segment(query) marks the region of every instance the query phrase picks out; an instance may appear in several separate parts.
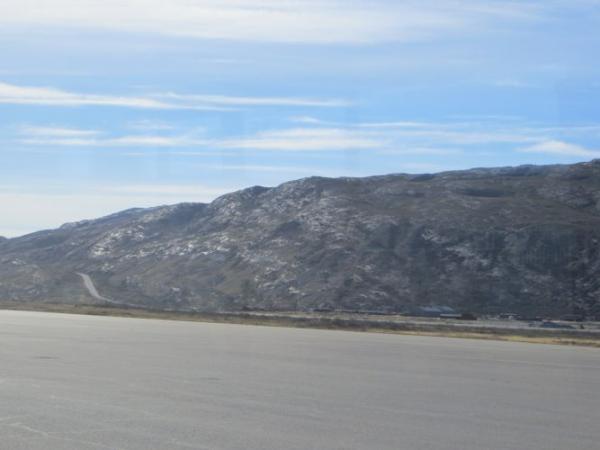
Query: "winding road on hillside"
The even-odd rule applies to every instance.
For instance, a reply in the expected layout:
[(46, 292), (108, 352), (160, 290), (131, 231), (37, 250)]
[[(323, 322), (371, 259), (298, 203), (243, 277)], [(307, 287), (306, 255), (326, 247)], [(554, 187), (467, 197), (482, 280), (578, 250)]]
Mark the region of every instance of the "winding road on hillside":
[(97, 300), (114, 304), (118, 304), (119, 303), (100, 295), (93, 282), (90, 276), (86, 274), (77, 272), (76, 274), (82, 278), (84, 285), (87, 290), (92, 297)]
[(83, 273), (77, 272), (75, 273), (81, 277), (85, 287), (88, 292), (94, 299), (107, 303), (118, 306), (123, 306), (130, 307), (139, 308), (139, 305), (128, 303), (116, 301), (100, 295), (92, 279), (89, 275)]

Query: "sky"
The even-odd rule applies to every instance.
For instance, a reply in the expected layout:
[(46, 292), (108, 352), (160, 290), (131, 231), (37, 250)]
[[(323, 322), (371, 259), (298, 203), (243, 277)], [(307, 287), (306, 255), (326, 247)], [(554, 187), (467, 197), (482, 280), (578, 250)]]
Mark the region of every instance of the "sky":
[(426, 173), (475, 167), (580, 162), (600, 157), (600, 0), (493, 1), (422, 0), (0, 0), (0, 235), (11, 237), (125, 209), (183, 202), (208, 202), (222, 194), (253, 185), (271, 186), (307, 176), (363, 176), (391, 173)]

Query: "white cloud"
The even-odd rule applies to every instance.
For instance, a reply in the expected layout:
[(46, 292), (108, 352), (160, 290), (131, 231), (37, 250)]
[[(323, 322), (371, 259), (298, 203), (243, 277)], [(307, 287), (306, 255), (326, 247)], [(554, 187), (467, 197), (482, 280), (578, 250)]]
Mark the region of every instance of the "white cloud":
[(21, 134), (29, 136), (51, 137), (68, 138), (76, 138), (94, 136), (100, 134), (100, 132), (96, 130), (89, 130), (74, 128), (44, 126), (23, 126), (20, 130)]
[(461, 149), (451, 148), (445, 148), (423, 147), (409, 147), (407, 148), (398, 148), (386, 149), (378, 151), (379, 154), (390, 155), (420, 155), (443, 156), (448, 156), (459, 155), (465, 152)]
[(528, 82), (516, 79), (502, 79), (494, 82), (492, 84), (497, 87), (508, 88), (516, 88), (514, 89), (523, 88), (534, 87), (534, 85)]
[(492, 130), (488, 131), (475, 129), (469, 130), (423, 129), (425, 130), (412, 131), (414, 130), (398, 132), (396, 136), (401, 137), (417, 139), (423, 144), (436, 143), (454, 145), (499, 144), (522, 143), (533, 142), (540, 138), (522, 132), (519, 130)]
[(56, 138), (48, 137), (21, 139), (20, 144), (50, 147), (126, 147), (186, 147), (204, 145), (210, 141), (196, 139), (184, 136), (135, 135), (112, 138)]
[(404, 147), (415, 146), (422, 148), (436, 148), (452, 146), (463, 146), (507, 144), (525, 144), (538, 142), (547, 136), (547, 130), (535, 128), (527, 128), (514, 125), (499, 125), (492, 123), (468, 122), (447, 122), (443, 123), (429, 122), (418, 122), (404, 121), (402, 122), (363, 123), (353, 125), (359, 129), (365, 129), (380, 133), (381, 136), (388, 136), (396, 145), (400, 144)]
[[(202, 157), (216, 157), (239, 158), (240, 156), (239, 152), (233, 151), (228, 152), (222, 151), (212, 151), (208, 150), (194, 151), (173, 151), (173, 150), (166, 153), (169, 157), (176, 157), (176, 156), (189, 158)], [(126, 152), (119, 153), (120, 156), (130, 157), (151, 158), (155, 158), (160, 155), (160, 153), (143, 151)]]
[(189, 104), (193, 106), (195, 104), (202, 104), (206, 105), (238, 107), (245, 106), (289, 106), (312, 107), (342, 107), (349, 106), (351, 103), (345, 100), (337, 99), (292, 98), (286, 97), (250, 97), (234, 96), (212, 95), (184, 95), (171, 93), (157, 95), (158, 98), (162, 98), (168, 100), (174, 100), (184, 105)]
[[(312, 116), (294, 118), (307, 126), (262, 131), (246, 136), (223, 138), (210, 137), (209, 130), (202, 128), (183, 130), (180, 134), (160, 133), (162, 127), (158, 123), (156, 133), (115, 136), (95, 130), (86, 130), (64, 127), (22, 127), (20, 144), (39, 147), (150, 148), (192, 149), (196, 152), (168, 153), (173, 156), (198, 156), (217, 155), (221, 156), (238, 154), (240, 150), (306, 152), (357, 150), (369, 150), (388, 155), (421, 155), (452, 156), (474, 150), (482, 150), (481, 146), (501, 146), (505, 149), (511, 148), (520, 152), (558, 154), (575, 156), (600, 157), (600, 152), (565, 142), (571, 137), (594, 137), (598, 130), (598, 125), (563, 127), (537, 127), (530, 125), (522, 126), (517, 123), (499, 125), (487, 122), (447, 122), (443, 123), (411, 121), (389, 122), (369, 122), (346, 125), (338, 122), (324, 122)], [(132, 156), (145, 156), (140, 153), (128, 153)]]
[(151, 131), (153, 132), (158, 131), (167, 131), (172, 130), (175, 128), (173, 125), (163, 121), (155, 120), (143, 119), (128, 124), (127, 127), (133, 130), (146, 132)]
[(417, 128), (431, 128), (433, 124), (439, 126), (439, 124), (434, 124), (425, 122), (405, 121), (398, 121), (394, 122), (390, 122), (368, 123), (361, 123), (357, 124), (357, 127), (362, 128), (372, 128), (376, 129), (379, 128), (383, 129), (390, 128), (392, 129), (397, 128), (406, 128), (410, 129)]
[(459, 3), (451, 0), (440, 1), (428, 0), (417, 1), (347, 0), (172, 0), (29, 0), (3, 0), (0, 4), (0, 26), (39, 26), (92, 28), (132, 32), (153, 33), (207, 39), (221, 39), (266, 42), (348, 43), (360, 44), (379, 42), (424, 40), (454, 33), (473, 32), (504, 20), (527, 20), (539, 16), (541, 8), (530, 3), (494, 0), (485, 2), (466, 0)]
[(400, 143), (403, 147), (434, 148), (451, 145), (469, 145), (507, 143), (526, 143), (537, 142), (551, 130), (543, 128), (526, 128), (513, 125), (509, 126), (497, 126), (493, 124), (476, 122), (446, 122), (402, 121), (350, 123), (334, 122), (327, 122), (311, 116), (290, 117), (294, 122), (315, 126), (314, 130), (324, 129), (316, 126), (334, 127), (354, 136), (361, 136), (367, 139), (377, 139), (391, 143), (397, 147)]
[(306, 124), (313, 125), (320, 125), (328, 123), (317, 118), (309, 116), (294, 116), (289, 118), (290, 121), (296, 123)]
[(277, 97), (242, 97), (238, 96), (181, 94), (169, 93), (154, 93), (141, 97), (88, 94), (76, 93), (50, 87), (37, 87), (21, 86), (0, 82), (0, 104), (11, 104), (61, 106), (73, 107), (78, 106), (106, 106), (145, 109), (170, 110), (182, 109), (216, 111), (232, 111), (239, 107), (254, 106), (292, 106), (315, 107), (335, 107), (348, 105), (348, 101), (337, 99), (293, 98)]
[(322, 169), (314, 167), (291, 166), (269, 165), (245, 164), (200, 164), (194, 167), (201, 169), (242, 172), (246, 172), (252, 174), (257, 172), (281, 174), (290, 174), (308, 176), (318, 175), (325, 176), (338, 176), (340, 172), (326, 169)]
[(148, 136), (127, 136), (100, 141), (94, 145), (99, 146), (134, 147), (183, 147), (200, 145), (207, 142), (184, 136), (158, 136), (150, 135)]
[(572, 156), (590, 158), (600, 158), (600, 150), (594, 150), (588, 149), (579, 145), (569, 143), (557, 140), (548, 140), (546, 141), (540, 142), (531, 146), (520, 149), (522, 152), (533, 153), (540, 153), (557, 155)]
[(432, 146), (492, 144), (501, 143), (525, 143), (539, 141), (539, 130), (514, 127), (498, 127), (487, 125), (483, 126), (479, 123), (450, 122), (445, 123), (406, 121), (398, 122), (364, 123), (355, 124), (354, 127), (380, 133), (381, 136), (389, 136), (394, 138), (396, 142), (415, 145), (426, 148)]
[(20, 104), (58, 106), (113, 106), (133, 108), (162, 109), (173, 109), (177, 107), (154, 99), (137, 97), (129, 97), (109, 96), (73, 93), (49, 87), (33, 87), (19, 86), (6, 83), (0, 82), (0, 103), (9, 104)]
[(384, 141), (350, 130), (330, 128), (299, 128), (292, 129), (262, 132), (251, 138), (234, 139), (221, 141), (217, 145), (223, 148), (251, 149), (264, 150), (299, 151), (338, 150), (367, 149), (375, 149), (385, 145)]

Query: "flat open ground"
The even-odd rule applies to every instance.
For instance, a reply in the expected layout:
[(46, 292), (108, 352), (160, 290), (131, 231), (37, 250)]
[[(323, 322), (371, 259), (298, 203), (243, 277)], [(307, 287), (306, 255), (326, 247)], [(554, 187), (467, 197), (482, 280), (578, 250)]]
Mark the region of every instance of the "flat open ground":
[(304, 329), (298, 329), (11, 311), (0, 311), (0, 449), (323, 449), (572, 450), (600, 448), (600, 350), (591, 348)]

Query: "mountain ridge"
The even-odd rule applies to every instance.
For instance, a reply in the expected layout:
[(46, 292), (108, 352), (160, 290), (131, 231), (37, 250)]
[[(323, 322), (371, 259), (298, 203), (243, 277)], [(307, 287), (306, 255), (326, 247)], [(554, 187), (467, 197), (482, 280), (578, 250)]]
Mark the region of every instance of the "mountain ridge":
[(97, 219), (65, 224), (58, 228), (0, 241), (0, 300), (19, 302), (44, 301), (94, 304), (76, 273), (90, 274), (102, 295), (128, 303), (162, 309), (220, 311), (247, 309), (283, 310), (344, 309), (398, 312), (420, 305), (445, 305), (476, 312), (516, 312), (550, 315), (599, 312), (600, 283), (594, 277), (600, 267), (600, 160), (570, 165), (528, 166), (485, 168), (417, 175), (396, 174), (357, 178), (308, 177), (272, 187), (255, 186), (221, 196), (210, 203), (184, 203), (143, 209), (133, 208)]

